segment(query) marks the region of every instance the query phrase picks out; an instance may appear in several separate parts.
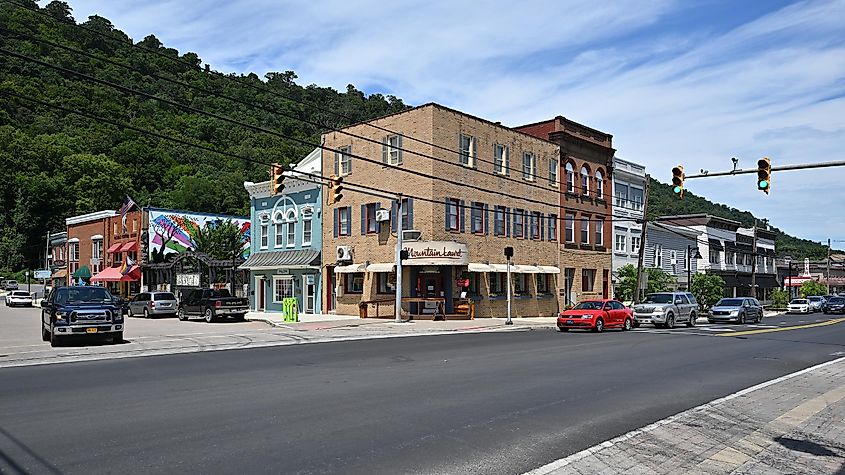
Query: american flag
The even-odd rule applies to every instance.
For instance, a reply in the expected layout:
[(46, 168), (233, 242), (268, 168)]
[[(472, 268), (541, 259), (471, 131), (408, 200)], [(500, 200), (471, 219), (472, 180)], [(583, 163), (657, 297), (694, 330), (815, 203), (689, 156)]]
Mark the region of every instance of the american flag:
[(119, 214), (124, 217), (126, 213), (131, 210), (132, 207), (136, 206), (136, 203), (127, 194), (126, 196), (120, 209), (119, 210)]

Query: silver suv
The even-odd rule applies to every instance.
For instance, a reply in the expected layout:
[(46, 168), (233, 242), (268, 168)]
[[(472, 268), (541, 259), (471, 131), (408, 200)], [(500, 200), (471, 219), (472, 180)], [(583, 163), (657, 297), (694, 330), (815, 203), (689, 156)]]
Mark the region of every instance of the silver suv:
[(698, 312), (698, 304), (695, 298), (691, 293), (679, 292), (661, 292), (647, 295), (644, 301), (634, 306), (634, 318), (638, 324), (651, 323), (657, 328), (674, 328), (676, 323), (684, 323), (689, 327), (695, 326)]

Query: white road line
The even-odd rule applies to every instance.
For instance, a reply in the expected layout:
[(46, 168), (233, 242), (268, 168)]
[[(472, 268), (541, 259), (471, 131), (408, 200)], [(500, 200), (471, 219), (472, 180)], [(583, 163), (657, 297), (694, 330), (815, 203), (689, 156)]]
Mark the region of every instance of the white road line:
[(631, 431), (627, 433), (571, 455), (560, 459), (525, 473), (525, 475), (547, 475), (582, 459), (594, 453), (630, 439), (644, 433), (647, 433), (672, 422), (690, 413), (702, 411), (752, 392), (822, 368), (845, 361), (845, 356), (823, 363), (758, 384), (726, 396), (678, 413), (664, 419)]

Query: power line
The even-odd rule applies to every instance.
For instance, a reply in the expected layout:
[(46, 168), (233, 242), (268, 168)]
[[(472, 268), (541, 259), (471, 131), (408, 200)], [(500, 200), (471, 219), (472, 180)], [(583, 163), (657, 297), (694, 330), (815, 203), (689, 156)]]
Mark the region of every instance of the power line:
[[(276, 132), (265, 128), (241, 122), (226, 116), (202, 110), (182, 103), (130, 88), (64, 67), (51, 64), (41, 60), (0, 48), (0, 53), (69, 74), (119, 90), (127, 93), (141, 96), (156, 100), (160, 102), (246, 128), (253, 131), (266, 133), (277, 137), (331, 152), (336, 151), (321, 144), (314, 144), (306, 140)], [(563, 207), (558, 203), (550, 203), (526, 197), (503, 192), (499, 190), (491, 190), (475, 185), (435, 176), (416, 170), (396, 166), (397, 170), (414, 175), (451, 184), (457, 186), (471, 189), (485, 193), (499, 195), (526, 202), (549, 207), (555, 209), (562, 209), (572, 211), (583, 211), (575, 209)], [(347, 153), (350, 157), (381, 166), (385, 165), (382, 161), (369, 158), (357, 154)]]

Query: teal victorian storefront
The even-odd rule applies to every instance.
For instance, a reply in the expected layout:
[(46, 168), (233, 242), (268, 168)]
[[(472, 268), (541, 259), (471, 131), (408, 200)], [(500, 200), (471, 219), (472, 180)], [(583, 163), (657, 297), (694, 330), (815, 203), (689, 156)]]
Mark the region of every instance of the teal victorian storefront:
[(250, 257), (241, 267), (250, 271), (250, 305), (253, 312), (283, 312), (285, 302), (295, 297), (298, 314), (321, 314), (321, 298), (322, 200), (322, 190), (318, 180), (305, 174), (319, 175), (321, 171), (321, 149), (315, 149), (289, 172), (284, 182), (283, 194), (271, 195), (269, 182), (255, 183), (247, 181), (244, 185), (250, 196), (253, 237)]

